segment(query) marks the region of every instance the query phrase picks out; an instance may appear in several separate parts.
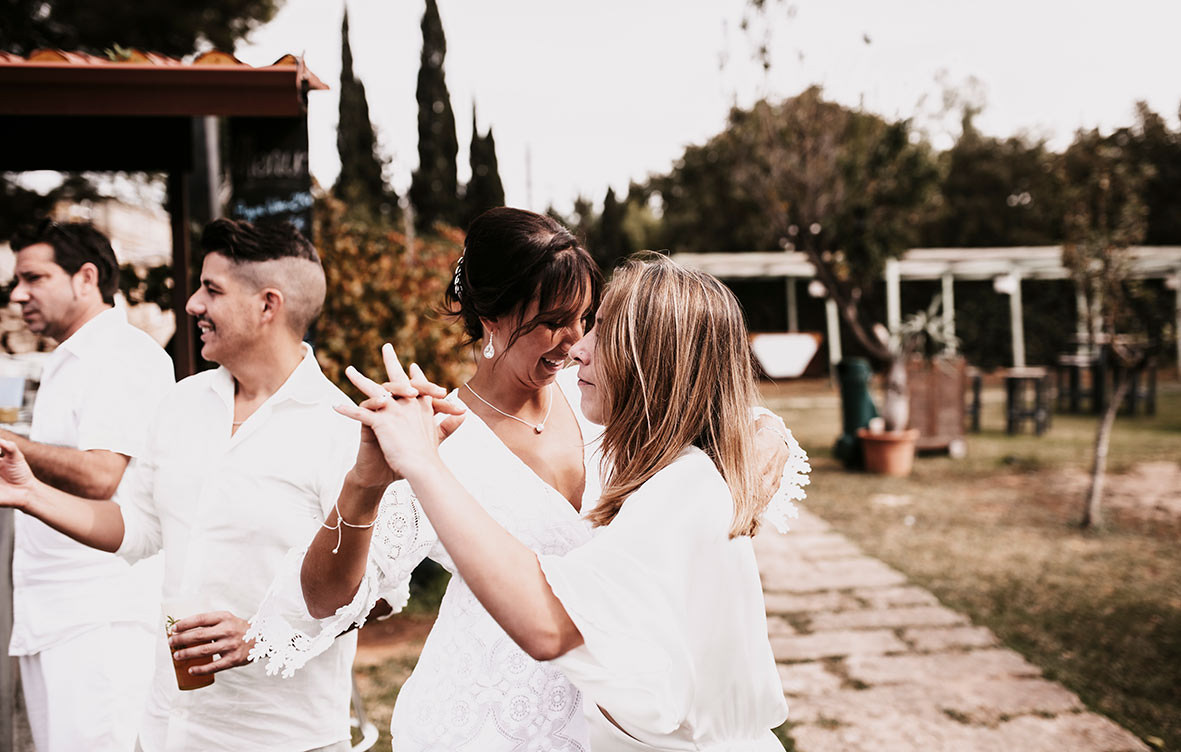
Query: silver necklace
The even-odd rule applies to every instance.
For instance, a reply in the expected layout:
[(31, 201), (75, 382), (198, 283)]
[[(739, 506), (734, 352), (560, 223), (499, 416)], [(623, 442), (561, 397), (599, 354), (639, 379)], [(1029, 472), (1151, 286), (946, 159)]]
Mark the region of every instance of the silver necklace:
[(545, 415), (540, 422), (534, 424), (502, 410), (489, 402), (479, 394), (467, 383), (465, 385), (474, 396), (486, 405), (498, 413), (504, 416), (517, 421), (533, 429), (536, 434), (541, 434), (545, 428), (545, 424), (548, 420), (553, 403), (552, 394), (547, 407)]

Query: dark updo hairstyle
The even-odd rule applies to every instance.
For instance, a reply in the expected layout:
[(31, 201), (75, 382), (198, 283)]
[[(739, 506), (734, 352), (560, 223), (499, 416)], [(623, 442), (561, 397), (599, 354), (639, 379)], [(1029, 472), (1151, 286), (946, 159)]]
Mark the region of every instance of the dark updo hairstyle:
[[(498, 319), (507, 314), (524, 311), (531, 300), (538, 300), (538, 312), (533, 318), (520, 324), (500, 347), (506, 350), (521, 336), (542, 325), (558, 328), (568, 326), (585, 317), (584, 326), (589, 329), (600, 298), (601, 276), (596, 262), (572, 233), (552, 218), (521, 209), (500, 207), (488, 210), (472, 221), (466, 236), (463, 254), (446, 297), (448, 308), (462, 323), (471, 343), (483, 337), (482, 319)], [(589, 292), (590, 303), (588, 310), (582, 307)]]
[(89, 223), (58, 223), (47, 218), (33, 229), (23, 229), (12, 238), (10, 244), (13, 251), (18, 252), (31, 245), (46, 244), (52, 247), (54, 262), (72, 277), (87, 263), (93, 264), (97, 271), (97, 286), (104, 304), (114, 305), (114, 295), (119, 285), (119, 266), (109, 240)]

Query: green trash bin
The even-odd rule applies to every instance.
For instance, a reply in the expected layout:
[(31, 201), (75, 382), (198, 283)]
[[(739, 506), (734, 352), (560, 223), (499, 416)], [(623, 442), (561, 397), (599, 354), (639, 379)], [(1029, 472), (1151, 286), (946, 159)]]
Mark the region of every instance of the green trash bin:
[(837, 366), (842, 412), (842, 433), (835, 443), (833, 453), (848, 468), (862, 468), (864, 464), (863, 452), (860, 441), (857, 436), (857, 430), (868, 426), (870, 420), (879, 415), (870, 394), (869, 383), (872, 373), (870, 363), (864, 358), (855, 357), (842, 360)]

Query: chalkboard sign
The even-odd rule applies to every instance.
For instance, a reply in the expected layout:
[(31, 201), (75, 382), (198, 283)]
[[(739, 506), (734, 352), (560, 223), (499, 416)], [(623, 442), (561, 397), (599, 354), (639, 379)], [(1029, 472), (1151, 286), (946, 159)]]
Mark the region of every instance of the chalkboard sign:
[(231, 217), (254, 222), (269, 220), (288, 220), (306, 236), (311, 237), (312, 208), (311, 181), (308, 163), (308, 143), (306, 118), (249, 118), (237, 117), (229, 120), (230, 154), (230, 172), (233, 189), (228, 211)]

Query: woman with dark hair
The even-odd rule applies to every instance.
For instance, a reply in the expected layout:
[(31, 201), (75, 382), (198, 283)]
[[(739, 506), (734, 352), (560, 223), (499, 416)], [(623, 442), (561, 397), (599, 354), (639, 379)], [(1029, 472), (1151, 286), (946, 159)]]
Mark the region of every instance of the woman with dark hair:
[[(530, 659), (478, 604), (404, 482), (397, 482), (378, 452), (374, 463), (360, 464), (348, 475), (336, 512), (305, 552), (296, 551), (254, 620), (255, 655), (269, 658), (268, 670), (290, 674), (328, 647), (339, 633), (363, 622), (379, 597), (399, 608), (406, 602), (409, 574), (425, 558), (432, 558), (453, 574), (416, 668), (399, 693), (390, 727), (398, 752), (429, 749), (480, 752), (523, 749), (587, 750), (586, 727), (579, 693), (556, 667)], [(549, 217), (509, 207), (484, 212), (470, 227), (447, 301), (478, 350), (476, 374), (447, 399), (462, 401), (470, 413), (443, 445), (442, 455), (484, 508), (537, 553), (563, 553), (588, 540), (589, 530), (580, 515), (585, 498), (598, 498), (597, 463), (588, 463), (595, 428), (581, 417), (575, 370), (567, 367), (570, 350), (581, 337), (599, 301), (600, 275), (593, 259), (570, 232)], [(375, 441), (367, 430), (362, 441)]]
[[(592, 750), (693, 750), (763, 752), (783, 749), (770, 730), (784, 721), (788, 710), (767, 637), (765, 607), (751, 541), (767, 503), (755, 469), (755, 427), (749, 416), (756, 390), (743, 315), (733, 295), (714, 277), (685, 269), (660, 255), (625, 263), (608, 285), (595, 327), (571, 352), (577, 362), (582, 412), (602, 427), (602, 454), (606, 469), (601, 498), (587, 516), (596, 528), (590, 541), (570, 551), (537, 551), (521, 541), (470, 494), (465, 480), (440, 459), (431, 400), (415, 396), (430, 389), (416, 373), (412, 382), (390, 356), (387, 385), (378, 385), (352, 370), (349, 377), (370, 399), (361, 405), (336, 408), (371, 430), (391, 468), (405, 478), (472, 593), (514, 641), (535, 659), (560, 668), (584, 692)], [(792, 464), (797, 488), (806, 483), (807, 461), (796, 455)]]

